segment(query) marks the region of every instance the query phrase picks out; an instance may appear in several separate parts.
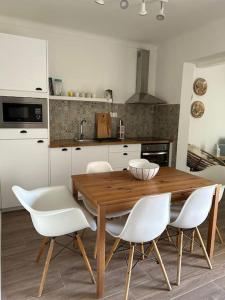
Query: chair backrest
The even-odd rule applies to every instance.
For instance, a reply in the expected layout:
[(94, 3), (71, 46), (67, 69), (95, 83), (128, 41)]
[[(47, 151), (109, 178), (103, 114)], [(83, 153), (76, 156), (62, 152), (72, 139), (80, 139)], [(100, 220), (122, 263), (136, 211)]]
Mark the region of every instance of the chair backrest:
[(87, 213), (87, 215), (73, 198), (71, 194), (65, 186), (49, 187), (40, 188), (28, 191), (18, 186), (13, 186), (12, 189), (15, 195), (18, 199), (24, 208), (30, 213), (34, 227), (41, 234), (47, 236), (56, 236), (73, 232), (88, 227), (95, 229), (90, 216)]
[(172, 223), (170, 224), (172, 225), (179, 228), (189, 229), (194, 228), (198, 226), (204, 222), (208, 215), (211, 208), (213, 197), (215, 193), (216, 185), (211, 185), (213, 186), (209, 186), (201, 188), (200, 188), (194, 191), (185, 202), (185, 203), (179, 215), (176, 220)]
[(88, 163), (86, 171), (86, 173), (90, 174), (91, 173), (100, 173), (109, 172), (113, 171), (113, 170), (110, 164), (106, 161), (94, 161), (96, 162), (92, 162)]
[(213, 165), (215, 166), (211, 166), (201, 171), (197, 172), (192, 172), (193, 175), (196, 175), (213, 181), (218, 184), (222, 184), (222, 187), (220, 191), (220, 201), (222, 197), (224, 192), (225, 182), (225, 167), (220, 165)]
[(170, 209), (171, 193), (158, 195), (150, 196), (146, 196), (140, 199), (134, 206), (120, 235), (121, 239), (131, 242), (138, 243), (150, 241), (161, 235), (161, 234), (165, 229), (169, 222), (170, 213)]

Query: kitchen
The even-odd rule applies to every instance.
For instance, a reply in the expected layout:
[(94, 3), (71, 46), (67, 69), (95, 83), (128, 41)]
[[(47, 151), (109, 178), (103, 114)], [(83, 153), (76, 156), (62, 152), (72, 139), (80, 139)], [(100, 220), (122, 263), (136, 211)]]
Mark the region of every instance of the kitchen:
[[(11, 16), (9, 13), (10, 3), (4, 3), (3, 8), (5, 15), (0, 18), (0, 62), (2, 70), (0, 77), (0, 155), (1, 207), (3, 214), (3, 227), (11, 221), (14, 226), (8, 228), (10, 234), (18, 220), (25, 220), (24, 225), (18, 225), (25, 230), (30, 222), (12, 188), (16, 185), (28, 190), (44, 187), (65, 186), (76, 196), (75, 186), (71, 176), (85, 174), (89, 164), (98, 161), (105, 161), (116, 171), (128, 174), (129, 161), (137, 159), (145, 159), (162, 167), (176, 167), (178, 131), (179, 125), (180, 103), (170, 99), (157, 92), (160, 80), (158, 78), (159, 52), (158, 47), (146, 40), (132, 40), (84, 32), (76, 23), (77, 31), (63, 27), (58, 24), (50, 25), (35, 19), (26, 19), (27, 11), (16, 15), (16, 4)], [(83, 13), (84, 7), (88, 8), (88, 13), (99, 11), (103, 5), (98, 6), (94, 1), (86, 1), (85, 6), (79, 1), (76, 8)], [(11, 239), (6, 238), (6, 248), (5, 257), (10, 260), (6, 265), (6, 279), (8, 275), (7, 268), (11, 269), (10, 259), (14, 256), (6, 253), (13, 243)], [(38, 284), (31, 283), (35, 285), (31, 293), (23, 294), (21, 289), (18, 299), (28, 299), (36, 296), (35, 289)], [(87, 233), (89, 239), (88, 252), (93, 265), (92, 252), (95, 236)], [(122, 290), (116, 291), (112, 288), (106, 289), (106, 295), (122, 295)], [(15, 292), (6, 289), (6, 299), (16, 299)], [(29, 238), (39, 244), (39, 238), (30, 233)], [(48, 280), (42, 296), (48, 298)], [(135, 292), (131, 292), (130, 299), (141, 299)], [(163, 8), (170, 5), (166, 1), (159, 1)], [(137, 8), (135, 3), (130, 12), (135, 13)], [(79, 200), (86, 193), (79, 190)], [(158, 6), (153, 4), (154, 10), (158, 12)], [(84, 299), (92, 299), (94, 293)], [(80, 288), (83, 292), (89, 285)], [(49, 289), (51, 294), (54, 283)], [(29, 249), (28, 262), (31, 259)], [(136, 282), (137, 286), (144, 282)], [(48, 83), (53, 81), (53, 87)], [(49, 271), (51, 276), (51, 266)]]

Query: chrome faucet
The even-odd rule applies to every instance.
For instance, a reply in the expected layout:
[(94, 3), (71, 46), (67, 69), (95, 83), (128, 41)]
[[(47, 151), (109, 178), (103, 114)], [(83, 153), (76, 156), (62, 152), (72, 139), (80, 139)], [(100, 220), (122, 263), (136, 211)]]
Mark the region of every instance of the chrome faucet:
[(79, 139), (82, 140), (84, 139), (83, 126), (86, 122), (87, 123), (88, 122), (84, 119), (82, 119), (80, 123), (80, 130)]

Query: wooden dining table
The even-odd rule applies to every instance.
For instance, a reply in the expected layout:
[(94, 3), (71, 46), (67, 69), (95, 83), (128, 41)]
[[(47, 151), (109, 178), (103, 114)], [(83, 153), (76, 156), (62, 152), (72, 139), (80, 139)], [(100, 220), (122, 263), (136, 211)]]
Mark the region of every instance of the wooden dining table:
[[(143, 181), (135, 179), (128, 171), (116, 171), (104, 173), (75, 175), (72, 176), (74, 198), (78, 200), (78, 191), (96, 208), (97, 214), (97, 294), (98, 298), (104, 297), (105, 263), (105, 225), (106, 221), (105, 217), (107, 213), (117, 212), (125, 210), (131, 209), (140, 198), (147, 195), (153, 195), (165, 193), (172, 193), (172, 201), (178, 201), (185, 200), (195, 189), (211, 185), (216, 183), (209, 180), (181, 171), (168, 167), (162, 167), (154, 178), (148, 181)], [(209, 216), (208, 230), (207, 251), (210, 257), (213, 257), (215, 239), (220, 185), (217, 186)]]

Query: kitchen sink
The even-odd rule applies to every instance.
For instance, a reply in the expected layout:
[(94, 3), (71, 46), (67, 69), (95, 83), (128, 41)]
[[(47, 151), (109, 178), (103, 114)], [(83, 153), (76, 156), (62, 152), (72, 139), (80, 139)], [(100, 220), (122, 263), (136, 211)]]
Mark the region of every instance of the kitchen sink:
[(94, 139), (75, 139), (75, 141), (80, 142), (96, 142), (96, 140)]

